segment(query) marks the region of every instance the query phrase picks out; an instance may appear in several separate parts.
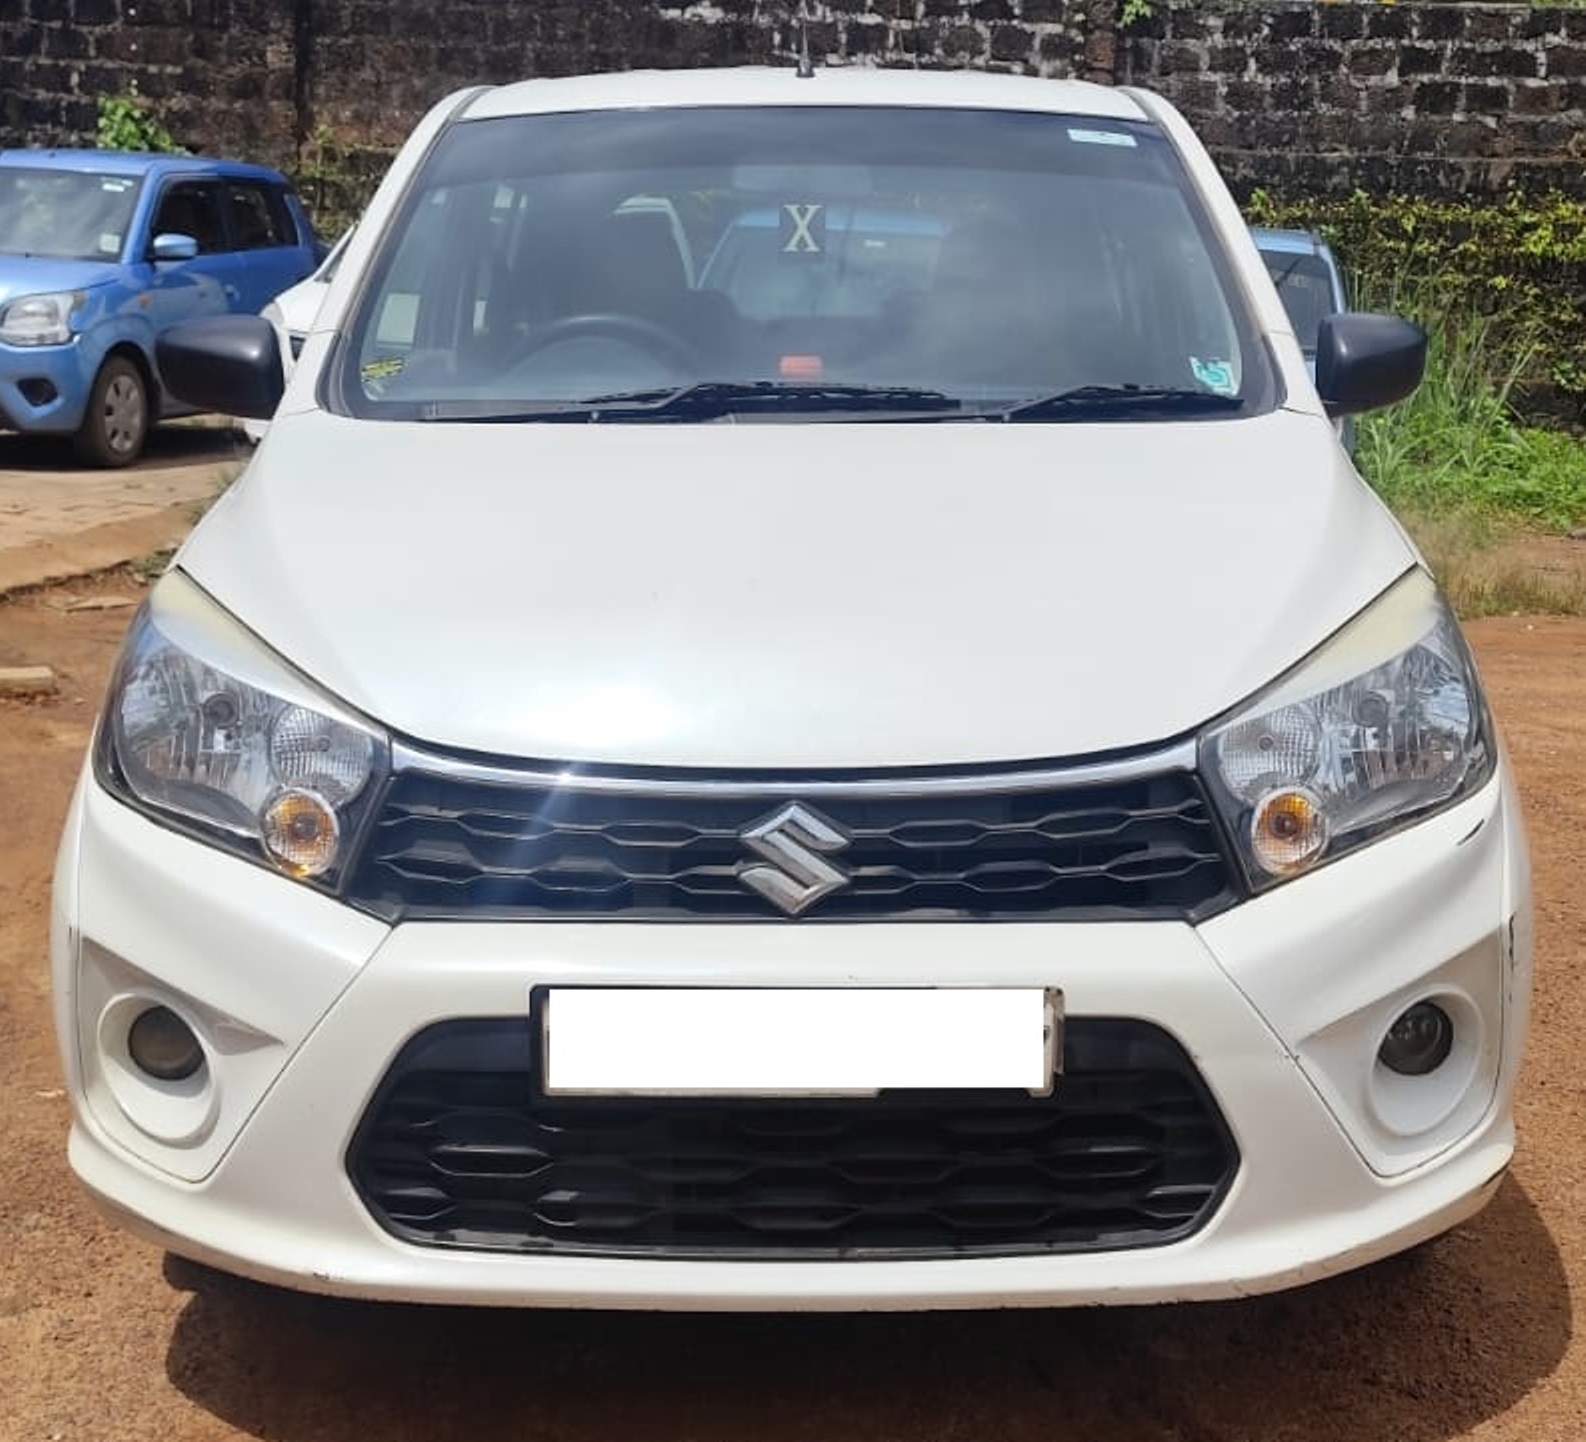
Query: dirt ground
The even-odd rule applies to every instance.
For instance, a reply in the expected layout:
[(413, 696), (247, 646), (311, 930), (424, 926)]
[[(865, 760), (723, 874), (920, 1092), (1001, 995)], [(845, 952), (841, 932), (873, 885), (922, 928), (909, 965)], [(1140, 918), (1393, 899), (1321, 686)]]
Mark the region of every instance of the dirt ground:
[(63, 680), (50, 701), (0, 701), (0, 1051), (0, 1442), (165, 1442), (246, 1437), (294, 1442), (490, 1442), (504, 1438), (658, 1442), (872, 1442), (1060, 1439), (1117, 1442), (1431, 1442), (1436, 1439), (1579, 1439), (1586, 1435), (1586, 1348), (1572, 1347), (1574, 1290), (1586, 1281), (1586, 1066), (1577, 1054), (1576, 1009), (1586, 997), (1586, 622), (1511, 617), (1469, 627), (1525, 793), (1536, 869), (1540, 943), (1534, 1025), (1522, 1087), (1520, 1156), (1494, 1203), (1478, 1218), (1414, 1254), (1297, 1292), (1239, 1303), (1130, 1310), (883, 1317), (752, 1318), (477, 1312), (355, 1304), (275, 1291), (176, 1263), (100, 1221), (70, 1180), (63, 1153), (67, 1116), (49, 1021), (46, 958), (47, 895), (55, 839), (105, 676), (130, 610), (72, 608), (76, 601), (138, 597), (136, 582), (119, 576), (24, 595), (0, 606), (0, 664), (48, 663)]
[(229, 424), (210, 416), (164, 424), (151, 434), (145, 455), (131, 468), (103, 470), (70, 467), (69, 443), (59, 437), (0, 436), (0, 594), (110, 568), (128, 559), (167, 549), (187, 532), (195, 518), (242, 467), (252, 449)]

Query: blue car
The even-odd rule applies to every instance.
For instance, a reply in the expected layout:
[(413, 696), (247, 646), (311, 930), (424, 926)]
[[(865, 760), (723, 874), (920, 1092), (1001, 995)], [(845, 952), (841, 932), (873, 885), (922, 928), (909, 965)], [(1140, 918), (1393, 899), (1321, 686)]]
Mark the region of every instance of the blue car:
[[(1314, 381), (1320, 324), (1326, 316), (1347, 312), (1350, 304), (1342, 269), (1330, 245), (1318, 235), (1308, 230), (1252, 227), (1252, 236), (1290, 319)], [(1345, 417), (1337, 426), (1342, 444), (1352, 456), (1355, 449), (1356, 429), (1354, 417)]]
[(1324, 317), (1350, 309), (1341, 267), (1329, 245), (1313, 232), (1295, 229), (1252, 228), (1252, 236), (1294, 327), (1295, 333), (1314, 375), (1320, 323)]
[(70, 436), (83, 460), (101, 466), (125, 466), (140, 455), (151, 423), (185, 409), (165, 392), (155, 360), (155, 338), (176, 323), (226, 312), (254, 313), (316, 266), (316, 237), (286, 177), (265, 167), (203, 158), (62, 149), (0, 152), (0, 430)]

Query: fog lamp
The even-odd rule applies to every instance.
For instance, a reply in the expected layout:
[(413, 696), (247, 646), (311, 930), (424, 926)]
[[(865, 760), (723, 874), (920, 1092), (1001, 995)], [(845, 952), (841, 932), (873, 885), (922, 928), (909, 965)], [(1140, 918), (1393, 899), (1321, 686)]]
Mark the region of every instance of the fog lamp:
[(131, 1025), (127, 1035), (128, 1054), (139, 1069), (157, 1080), (172, 1082), (184, 1080), (197, 1072), (204, 1062), (203, 1049), (192, 1029), (176, 1012), (163, 1005), (156, 1005), (141, 1012)]
[(1430, 1001), (1422, 1001), (1408, 1008), (1390, 1026), (1379, 1048), (1378, 1058), (1390, 1071), (1407, 1076), (1424, 1076), (1434, 1071), (1446, 1061), (1452, 1052), (1454, 1037), (1453, 1023), (1443, 1008)]
[(304, 790), (289, 790), (280, 793), (269, 802), (260, 819), (261, 835), (266, 851), (280, 868), (295, 877), (316, 876), (327, 870), (335, 861), (339, 844), (339, 825), (332, 807), (317, 794)]
[(1270, 793), (1259, 802), (1251, 818), (1251, 844), (1254, 857), (1265, 870), (1274, 875), (1284, 875), (1303, 870), (1319, 858), (1329, 840), (1329, 827), (1326, 815), (1316, 795), (1307, 788), (1293, 787)]

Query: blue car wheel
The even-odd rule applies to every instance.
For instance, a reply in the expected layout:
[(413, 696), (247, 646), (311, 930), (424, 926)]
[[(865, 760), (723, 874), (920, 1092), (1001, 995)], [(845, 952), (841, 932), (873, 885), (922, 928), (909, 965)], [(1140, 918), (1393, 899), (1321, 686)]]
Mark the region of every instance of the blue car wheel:
[(148, 427), (149, 403), (147, 383), (139, 367), (123, 356), (112, 356), (105, 361), (95, 379), (84, 419), (75, 437), (76, 450), (83, 460), (102, 467), (121, 467), (135, 461), (142, 452)]

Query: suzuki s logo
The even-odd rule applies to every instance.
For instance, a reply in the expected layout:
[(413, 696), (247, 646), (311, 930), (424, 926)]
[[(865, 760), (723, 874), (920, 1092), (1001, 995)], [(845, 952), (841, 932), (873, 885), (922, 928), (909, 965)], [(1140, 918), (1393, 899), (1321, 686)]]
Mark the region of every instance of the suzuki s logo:
[(823, 858), (851, 845), (851, 838), (822, 816), (797, 802), (787, 805), (742, 833), (743, 841), (770, 864), (746, 863), (739, 868), (739, 879), (792, 916), (824, 896), (850, 883), (850, 874)]

